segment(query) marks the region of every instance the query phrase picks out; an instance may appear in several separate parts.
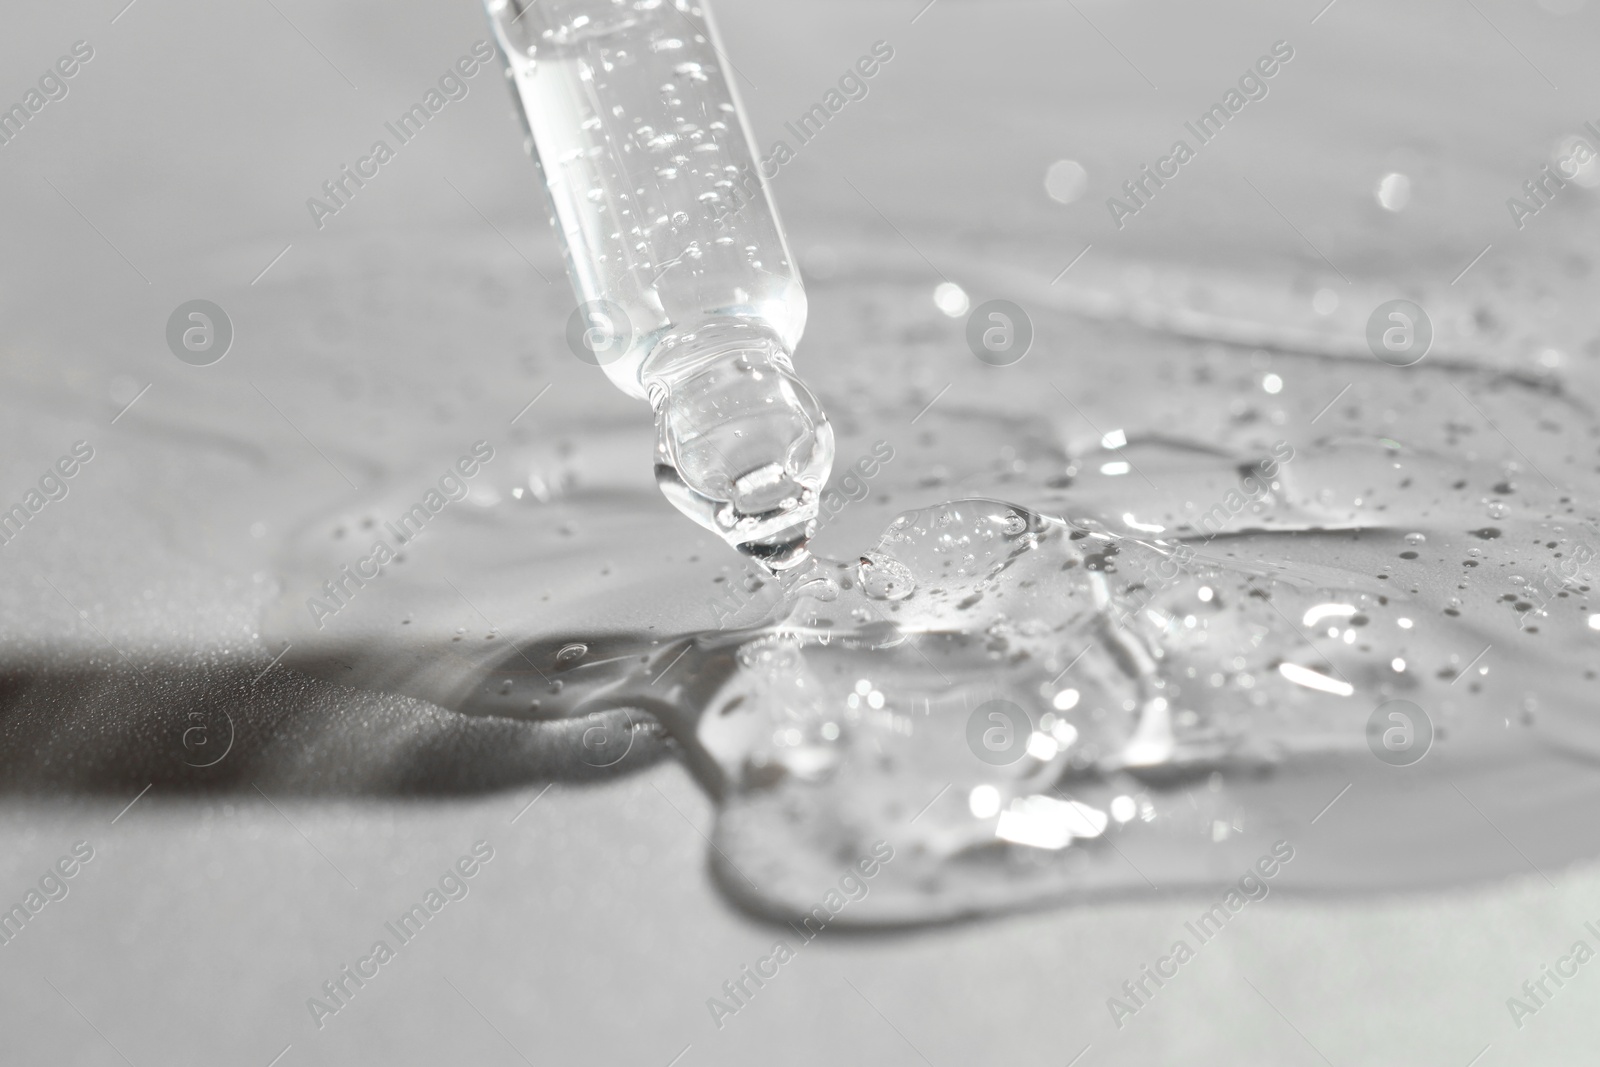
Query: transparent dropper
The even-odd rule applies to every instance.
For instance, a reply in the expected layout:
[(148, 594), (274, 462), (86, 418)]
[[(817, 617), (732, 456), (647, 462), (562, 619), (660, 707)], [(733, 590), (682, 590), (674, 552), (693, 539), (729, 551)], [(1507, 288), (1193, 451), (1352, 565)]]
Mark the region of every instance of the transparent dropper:
[(681, 512), (776, 572), (803, 564), (833, 456), (833, 432), (814, 395), (794, 373), (791, 354), (805, 326), (807, 301), (767, 188), (705, 0), (484, 0), (528, 131), (527, 149), (541, 171), (579, 305), (568, 328), (576, 353), (601, 366), (617, 387), (652, 404), (657, 424), (656, 473), (662, 492)]

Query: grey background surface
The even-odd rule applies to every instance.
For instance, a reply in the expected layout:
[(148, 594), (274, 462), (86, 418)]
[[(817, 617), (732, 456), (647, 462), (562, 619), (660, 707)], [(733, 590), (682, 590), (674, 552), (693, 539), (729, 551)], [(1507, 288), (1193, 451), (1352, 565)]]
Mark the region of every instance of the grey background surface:
[[(912, 934), (820, 938), (720, 1031), (704, 1001), (777, 936), (726, 905), (705, 871), (711, 804), (672, 762), (608, 783), (553, 785), (509, 771), (490, 789), (407, 789), (430, 766), (496, 760), (475, 734), (436, 709), (272, 673), (256, 619), (272, 592), (271, 544), (380, 470), (426, 469), (555, 380), (566, 399), (529, 433), (642, 415), (559, 346), (570, 298), (504, 90), (491, 70), (320, 231), (304, 203), (488, 30), (474, 3), (72, 2), (9, 6), (0, 18), (0, 103), (10, 103), (78, 39), (96, 56), (0, 155), (0, 495), (8, 505), (78, 438), (92, 440), (98, 456), (0, 558), (6, 798), (0, 805), (0, 904), (18, 900), (76, 840), (96, 856), (0, 955), (0, 1061), (23, 1064), (682, 1063), (1128, 1063), (1591, 1063), (1600, 981), (1585, 968), (1519, 1031), (1504, 1002), (1600, 919), (1600, 882), (1591, 866), (1419, 897), (1307, 900), (1276, 894), (1232, 926), (1119, 1031), (1104, 1002), (1174, 939), (1197, 899), (1044, 913)], [(1143, 261), (1227, 275), (1263, 319), (1290, 293), (1349, 277), (1357, 288), (1439, 291), (1488, 244), (1494, 248), (1453, 292), (1496, 292), (1521, 309), (1503, 356), (1512, 363), (1555, 345), (1589, 375), (1593, 197), (1576, 187), (1520, 232), (1503, 203), (1594, 110), (1596, 13), (1517, 3), (1318, 4), (1034, 3), (723, 3), (717, 11), (759, 141), (766, 144), (879, 38), (897, 57), (777, 181), (776, 192), (802, 265), (824, 278), (837, 248), (866, 243), (949, 272), (979, 256), (1046, 282), (1091, 242), (1084, 272)], [(1279, 38), (1298, 50), (1269, 95), (1121, 232), (1111, 227), (1103, 201)], [(319, 1030), (305, 1003), (480, 838), (496, 850), (470, 889)], [(252, 763), (217, 794), (147, 770), (195, 708), (228, 710)], [(175, 361), (162, 340), (168, 313), (195, 296), (220, 302), (238, 329), (229, 357), (203, 371)], [(850, 366), (849, 333), (820, 326), (841, 298), (814, 300), (810, 375)], [(1085, 163), (1090, 191), (1066, 207), (1043, 195), (1044, 169), (1059, 157)], [(1414, 175), (1415, 204), (1395, 217), (1376, 208), (1370, 187), (1386, 169)], [(1354, 805), (1328, 818), (1403, 818)], [(1485, 825), (1483, 848), (1509, 847)]]

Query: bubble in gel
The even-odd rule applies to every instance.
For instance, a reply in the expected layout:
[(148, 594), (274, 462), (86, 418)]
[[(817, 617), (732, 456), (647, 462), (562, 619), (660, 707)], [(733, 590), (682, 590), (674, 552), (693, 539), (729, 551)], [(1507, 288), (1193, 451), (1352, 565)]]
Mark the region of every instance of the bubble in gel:
[(875, 600), (901, 600), (911, 595), (916, 587), (915, 577), (910, 568), (892, 557), (870, 553), (860, 558), (858, 569), (862, 588), (866, 595)]

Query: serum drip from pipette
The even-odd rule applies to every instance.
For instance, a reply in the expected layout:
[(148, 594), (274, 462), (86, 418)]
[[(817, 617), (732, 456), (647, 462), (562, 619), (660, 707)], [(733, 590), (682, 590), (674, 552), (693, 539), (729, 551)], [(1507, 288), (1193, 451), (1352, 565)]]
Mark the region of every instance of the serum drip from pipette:
[(584, 359), (599, 364), (618, 388), (653, 405), (657, 429), (655, 471), (663, 493), (682, 513), (774, 571), (790, 571), (810, 559), (806, 548), (833, 457), (833, 432), (815, 397), (794, 372), (792, 356), (806, 319), (806, 296), (760, 170), (704, 0), (622, 4), (609, 0), (485, 0), (543, 180), (577, 297)]

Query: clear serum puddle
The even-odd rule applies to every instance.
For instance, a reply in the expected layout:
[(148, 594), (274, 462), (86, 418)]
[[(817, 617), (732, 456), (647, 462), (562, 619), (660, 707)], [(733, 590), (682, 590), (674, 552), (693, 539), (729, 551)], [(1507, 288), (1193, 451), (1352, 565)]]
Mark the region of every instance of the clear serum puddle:
[[(1503, 829), (1527, 849), (1569, 860), (1592, 853), (1560, 820), (1600, 751), (1589, 698), (1595, 682), (1590, 530), (1572, 500), (1526, 477), (1512, 490), (1504, 470), (1372, 439), (1330, 439), (1311, 449), (1249, 453), (1140, 437), (1071, 460), (1077, 481), (1033, 490), (1035, 507), (976, 496), (903, 512), (858, 556), (770, 582), (755, 625), (664, 634), (610, 629), (556, 635), (536, 612), (508, 627), (435, 637), (429, 655), (384, 648), (368, 634), (313, 630), (290, 603), (268, 625), (294, 648), (285, 662), (344, 682), (421, 695), (466, 713), (576, 724), (592, 768), (620, 763), (640, 731), (663, 730), (719, 806), (712, 862), (726, 891), (749, 909), (784, 918), (804, 913), (846, 858), (887, 840), (898, 860), (845, 920), (856, 925), (907, 924), (1225, 882), (1277, 840), (1297, 842), (1296, 885), (1312, 889), (1379, 889), (1526, 871), (1523, 860), (1483, 849), (1484, 829), (1429, 816), (1360, 825), (1314, 815), (1345, 786), (1359, 796), (1516, 807), (1523, 821)], [(395, 567), (392, 587), (414, 620), (460, 616), (464, 588)], [(492, 509), (447, 554), (488, 566), (509, 532)], [(1157, 486), (1180, 476), (1191, 494), (1216, 486), (1218, 500), (1175, 523)]]

